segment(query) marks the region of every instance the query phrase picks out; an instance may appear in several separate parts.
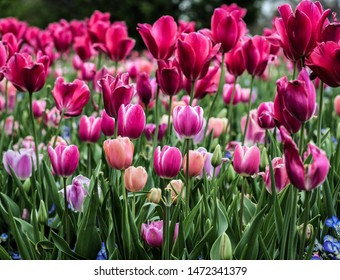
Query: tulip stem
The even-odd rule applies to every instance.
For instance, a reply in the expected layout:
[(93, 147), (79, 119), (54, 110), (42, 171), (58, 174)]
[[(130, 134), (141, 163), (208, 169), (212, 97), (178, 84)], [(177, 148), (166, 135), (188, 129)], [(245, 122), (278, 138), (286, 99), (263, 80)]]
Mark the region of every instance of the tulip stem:
[(292, 80), (295, 80), (296, 76), (297, 67), (297, 63), (295, 60), (293, 70), (293, 75)]
[(65, 225), (64, 223), (65, 229), (65, 237), (68, 245), (69, 244), (70, 244), (69, 227), (68, 210), (67, 192), (66, 187), (66, 182), (67, 178), (65, 177), (63, 177), (63, 183), (64, 197), (65, 215)]
[(251, 78), (250, 93), (248, 103), (248, 109), (247, 116), (246, 120), (245, 127), (242, 137), (242, 147), (244, 144), (248, 127), (249, 120), (251, 107), (252, 98), (253, 86), (254, 80), (254, 76), (253, 74)]
[(304, 134), (305, 122), (303, 122), (301, 123), (300, 134), (299, 150), (300, 157), (301, 156), (302, 156), (304, 150), (303, 145), (304, 147)]
[(125, 229), (122, 236), (124, 241), (125, 246), (125, 250), (124, 250), (129, 260), (130, 258), (130, 242), (131, 244), (130, 236), (129, 225), (128, 202), (125, 185), (124, 178), (124, 176), (125, 170), (123, 170), (122, 169), (121, 174), (123, 198), (124, 211), (125, 219), (123, 219), (123, 221), (125, 220), (125, 222), (123, 226)]
[(190, 192), (189, 175), (189, 155), (190, 139), (186, 139), (185, 142), (186, 140), (186, 213), (188, 216), (190, 207), (189, 208), (190, 202)]
[(88, 152), (87, 157), (88, 165), (87, 163), (88, 171), (88, 178), (92, 177), (91, 176), (91, 145), (92, 144), (88, 143)]
[(222, 52), (221, 71), (219, 83), (217, 91), (213, 99), (213, 100), (209, 109), (208, 116), (205, 129), (204, 130), (204, 138), (203, 147), (205, 146), (206, 142), (206, 135), (210, 118), (211, 118), (214, 107), (215, 104), (217, 99), (221, 94), (222, 93), (225, 79), (225, 71), (224, 64), (225, 59), (224, 57), (224, 53)]
[[(154, 152), (157, 145), (158, 140), (159, 126), (159, 86), (157, 86), (156, 95), (155, 113), (155, 125), (156, 125), (154, 137), (153, 142), (153, 150)], [(152, 160), (151, 162), (153, 162)]]
[[(7, 89), (8, 85), (8, 81), (6, 78), (5, 89), (5, 111), (3, 115), (3, 122), (4, 122), (2, 127), (2, 131), (0, 141), (0, 156), (2, 153), (2, 149), (5, 133), (4, 134), (6, 124), (6, 120), (8, 111), (8, 91)], [(13, 119), (13, 124), (14, 122), (14, 117)]]
[(189, 105), (192, 106), (192, 103), (194, 98), (195, 84), (195, 80), (193, 80), (191, 81), (191, 85), (190, 98)]
[(310, 205), (310, 203), (311, 191), (306, 191), (305, 194), (305, 205), (304, 209), (305, 213), (304, 219), (303, 228), (301, 239), (300, 250), (299, 255), (299, 259), (303, 259), (303, 255), (305, 247), (306, 235), (307, 225), (309, 217)]
[(118, 133), (118, 115), (115, 119), (114, 130), (114, 138), (117, 139)]
[(319, 106), (318, 115), (317, 138), (317, 145), (320, 149), (321, 147), (321, 135), (322, 117), (323, 102), (324, 88), (324, 84), (321, 80), (320, 87), (320, 93)]
[(240, 209), (239, 224), (240, 228), (240, 232), (242, 235), (243, 224), (243, 220), (244, 204), (244, 188), (245, 180), (246, 179), (242, 178), (241, 183), (241, 194)]
[[(228, 115), (227, 120), (228, 120), (226, 132), (226, 134), (227, 136), (229, 132), (229, 136), (228, 138), (226, 137), (230, 142), (231, 140), (231, 133), (232, 127), (231, 123), (232, 115), (233, 104), (235, 95), (235, 90), (237, 82), (237, 77), (236, 75), (234, 82), (234, 88), (233, 86), (231, 98), (228, 107)], [(229, 130), (230, 128), (230, 132)]]
[(53, 141), (53, 145), (52, 146), (54, 150), (56, 144), (57, 138), (60, 132), (61, 126), (62, 121), (64, 116), (64, 110), (61, 111), (60, 121), (59, 121), (55, 136)]
[(171, 135), (171, 123), (170, 119), (171, 121), (172, 105), (172, 96), (170, 96), (169, 103), (169, 114), (168, 119), (167, 134), (167, 139), (169, 142)]
[(170, 258), (170, 242), (171, 242), (169, 229), (170, 221), (170, 217), (171, 197), (171, 191), (169, 190), (165, 190), (164, 212), (163, 225), (163, 235), (162, 254), (162, 259), (165, 260), (169, 260)]

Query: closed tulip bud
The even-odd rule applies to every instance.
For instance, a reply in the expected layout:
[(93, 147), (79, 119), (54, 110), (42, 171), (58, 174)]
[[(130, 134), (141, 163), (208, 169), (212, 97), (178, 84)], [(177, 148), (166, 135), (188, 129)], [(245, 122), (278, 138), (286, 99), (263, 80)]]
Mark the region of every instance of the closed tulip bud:
[(256, 146), (248, 147), (238, 144), (235, 149), (234, 156), (233, 166), (235, 171), (243, 176), (249, 176), (253, 175), (258, 172), (259, 167), (260, 163), (260, 151), (258, 147)]
[(48, 215), (46, 209), (45, 204), (43, 200), (41, 200), (40, 203), (38, 211), (38, 220), (39, 224), (43, 225), (47, 224), (48, 219)]
[(232, 245), (230, 239), (226, 233), (224, 232), (221, 237), (220, 242), (219, 252), (219, 256), (221, 260), (231, 260), (232, 258)]
[(245, 70), (245, 61), (242, 48), (242, 44), (239, 44), (229, 52), (225, 54), (225, 61), (227, 68), (228, 72), (232, 74), (233, 76), (237, 77), (242, 75)]
[(101, 118), (96, 118), (92, 116), (88, 117), (84, 115), (83, 115), (80, 120), (79, 127), (79, 136), (81, 141), (91, 143), (95, 143), (99, 140), (101, 131)]
[(206, 219), (204, 227), (204, 231), (207, 232), (211, 229), (212, 226), (211, 221), (209, 218), (207, 219)]
[(183, 191), (184, 186), (183, 182), (180, 180), (171, 180), (170, 182), (165, 189), (168, 190), (170, 190), (171, 194), (171, 201), (175, 203), (177, 202), (178, 196), (180, 196), (180, 194), (183, 199), (185, 195), (184, 189)]
[(147, 173), (144, 167), (140, 166), (136, 168), (137, 167), (130, 166), (125, 170), (124, 179), (126, 189), (131, 192), (137, 192), (143, 189), (146, 184), (148, 177)]
[(190, 150), (189, 153), (189, 170), (187, 173), (187, 155), (184, 156), (183, 167), (184, 172), (185, 176), (188, 172), (188, 176), (191, 177), (195, 177), (200, 175), (202, 171), (204, 166), (205, 158), (202, 153), (201, 153), (198, 151), (194, 151)]
[(52, 166), (53, 171), (55, 175), (63, 177), (68, 177), (72, 175), (74, 173), (78, 166), (79, 160), (79, 151), (77, 146), (73, 145), (69, 145), (69, 146), (61, 144), (55, 147), (55, 149), (51, 146), (48, 147), (48, 153)]
[(147, 195), (147, 200), (150, 202), (154, 202), (152, 203), (158, 204), (160, 201), (162, 196), (162, 192), (160, 188), (151, 188), (148, 194)]
[(267, 129), (271, 129), (275, 127), (275, 124), (273, 116), (274, 114), (274, 103), (272, 102), (264, 102), (260, 104), (258, 108), (258, 112), (257, 117), (258, 117), (257, 122), (258, 120), (258, 125), (262, 128)]
[(334, 100), (334, 108), (335, 112), (339, 117), (340, 115), (340, 95), (337, 95)]
[(263, 147), (261, 152), (260, 167), (261, 171), (262, 169), (263, 171), (268, 164), (268, 158), (267, 151), (266, 147)]
[(41, 117), (43, 114), (46, 108), (46, 101), (44, 100), (34, 100), (32, 105), (33, 113), (34, 117), (37, 118)]
[(131, 166), (133, 158), (134, 146), (130, 139), (126, 137), (119, 137), (119, 138), (111, 140), (109, 139), (104, 141), (104, 145), (103, 145), (106, 158), (108, 164), (114, 169), (121, 170), (126, 169), (130, 166)]
[(314, 232), (314, 228), (312, 224), (307, 224), (305, 234), (303, 231), (304, 224), (302, 224), (298, 226), (297, 231), (298, 229), (298, 234), (300, 238), (300, 240), (302, 240), (302, 236), (305, 235), (305, 243), (304, 245), (306, 246), (310, 244), (311, 238), (312, 237)]
[(161, 150), (159, 146), (155, 149), (154, 156), (154, 169), (157, 175), (163, 178), (167, 178), (169, 179), (177, 176), (181, 168), (182, 164), (182, 155), (179, 149), (175, 147), (165, 146)]
[(215, 148), (214, 152), (213, 153), (213, 157), (212, 155), (211, 162), (212, 166), (216, 168), (218, 166), (222, 163), (222, 155), (221, 146), (218, 144)]
[(227, 171), (227, 181), (229, 184), (236, 178), (236, 174), (234, 169), (232, 165), (230, 164), (228, 164), (228, 167), (226, 173)]
[(128, 137), (134, 139), (138, 138), (143, 133), (145, 126), (146, 121), (146, 117), (143, 108), (138, 104), (133, 104), (135, 105), (130, 104), (126, 106), (123, 103), (119, 109), (118, 116), (118, 135), (125, 137)]
[(188, 105), (186, 106), (178, 106), (174, 108), (173, 113), (173, 123), (175, 131), (183, 138), (192, 138), (197, 135), (200, 131), (203, 125), (203, 119), (204, 121), (203, 113), (203, 109), (198, 106), (193, 107)]
[(77, 212), (81, 212), (83, 207), (84, 200), (87, 195), (87, 189), (89, 188), (90, 184), (90, 180), (86, 177), (80, 175), (72, 179), (72, 185), (67, 186), (66, 188), (66, 192), (67, 200), (73, 210)]
[(29, 177), (28, 179), (26, 179), (23, 185), (23, 187), (26, 193), (30, 193), (29, 192), (31, 188), (31, 185)]
[(102, 113), (101, 124), (101, 129), (104, 135), (110, 137), (114, 135), (115, 121), (115, 119), (111, 117), (107, 114), (105, 110), (104, 109)]

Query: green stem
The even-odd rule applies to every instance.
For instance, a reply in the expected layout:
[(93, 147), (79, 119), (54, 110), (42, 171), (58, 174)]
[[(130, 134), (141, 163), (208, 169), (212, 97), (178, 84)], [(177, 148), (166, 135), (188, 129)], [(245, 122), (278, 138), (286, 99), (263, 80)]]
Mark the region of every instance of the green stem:
[(171, 135), (171, 120), (170, 122), (171, 118), (172, 104), (172, 96), (170, 96), (169, 103), (169, 114), (168, 118), (167, 133), (167, 139), (169, 142)]
[[(231, 136), (232, 124), (231, 126), (232, 112), (234, 99), (236, 86), (237, 82), (237, 77), (236, 75), (234, 82), (234, 86), (232, 90), (232, 93), (230, 101), (228, 107), (228, 114), (227, 119), (228, 121), (226, 130), (226, 134), (227, 136), (229, 132), (229, 141), (231, 141)], [(230, 128), (230, 132), (229, 130)]]
[(114, 138), (117, 139), (118, 135), (118, 115), (115, 119), (114, 130)]
[(195, 84), (195, 80), (193, 80), (191, 81), (191, 85), (190, 98), (189, 105), (192, 106), (192, 103), (194, 98)]
[(64, 110), (62, 110), (61, 113), (60, 120), (58, 124), (58, 125), (54, 139), (52, 147), (55, 148), (56, 143), (58, 135), (59, 135), (61, 127), (61, 125), (64, 115)]
[(92, 177), (91, 176), (91, 170), (92, 172), (91, 167), (91, 145), (92, 144), (88, 143), (88, 150), (87, 159), (88, 163), (87, 165), (88, 171), (87, 169), (88, 173), (87, 171), (88, 175), (88, 178)]
[(209, 109), (208, 116), (205, 129), (204, 130), (204, 138), (203, 147), (205, 146), (206, 142), (206, 135), (210, 118), (211, 118), (214, 107), (215, 104), (217, 99), (221, 94), (222, 93), (225, 80), (225, 71), (224, 62), (225, 58), (224, 57), (224, 53), (222, 52), (221, 71), (218, 89), (214, 97), (210, 107)]
[(153, 142), (153, 150), (154, 152), (157, 145), (158, 140), (159, 126), (159, 86), (157, 86), (156, 95), (155, 113), (155, 123), (156, 127)]
[(133, 197), (132, 210), (132, 214), (135, 221), (135, 213), (136, 211), (135, 210), (136, 206), (135, 208), (136, 200), (136, 196), (134, 191), (133, 193)]
[(245, 180), (246, 179), (242, 178), (241, 187), (241, 194), (240, 209), (239, 224), (240, 228), (240, 232), (242, 235), (243, 224), (243, 220), (244, 204), (244, 188)]
[(190, 204), (190, 188), (189, 171), (189, 155), (190, 139), (186, 139), (185, 142), (186, 140), (186, 198), (186, 214), (189, 214)]
[(299, 154), (302, 156), (304, 149), (304, 134), (305, 122), (303, 122), (301, 123), (300, 134), (299, 149)]
[(245, 127), (242, 137), (242, 147), (244, 144), (246, 135), (248, 127), (249, 120), (251, 107), (252, 97), (253, 88), (254, 76), (252, 76), (251, 80), (250, 93), (248, 103), (248, 109), (247, 116), (246, 120)]
[(128, 256), (129, 258), (127, 259), (130, 259), (130, 251), (131, 247), (130, 248), (131, 241), (129, 227), (128, 201), (127, 196), (124, 179), (124, 175), (125, 171), (123, 169), (121, 172), (121, 182), (123, 195), (123, 199), (125, 222), (123, 226), (125, 230), (124, 237), (125, 250), (126, 256)]
[(305, 208), (304, 206), (305, 212), (304, 221), (300, 247), (299, 259), (303, 259), (303, 255), (305, 247), (306, 235), (307, 225), (309, 217), (310, 205), (310, 203), (311, 191), (306, 191), (305, 194)]
[(164, 211), (163, 227), (163, 231), (162, 258), (164, 260), (169, 260), (170, 258), (170, 242), (171, 242), (169, 229), (170, 225), (170, 217), (171, 197), (171, 191), (169, 190), (165, 190), (165, 194)]
[(118, 73), (118, 61), (116, 61), (115, 60), (114, 65), (115, 73), (114, 71), (115, 75), (115, 77)]
[(324, 84), (321, 80), (320, 87), (320, 91), (319, 106), (318, 115), (317, 132), (317, 146), (320, 147), (321, 147), (321, 134), (322, 118), (323, 102), (324, 88)]
[(4, 90), (5, 98), (5, 110), (4, 115), (4, 119), (5, 121), (8, 113), (8, 101), (9, 103), (8, 98), (8, 81), (6, 78), (5, 87), (5, 92)]
[(294, 62), (293, 75), (292, 80), (295, 80), (296, 76), (297, 68), (297, 63), (295, 60)]
[(63, 182), (64, 198), (65, 216), (65, 225), (64, 223), (65, 231), (65, 238), (67, 242), (67, 244), (70, 244), (69, 227), (69, 222), (68, 205), (67, 197), (66, 186), (66, 182), (67, 178), (65, 177), (63, 177)]

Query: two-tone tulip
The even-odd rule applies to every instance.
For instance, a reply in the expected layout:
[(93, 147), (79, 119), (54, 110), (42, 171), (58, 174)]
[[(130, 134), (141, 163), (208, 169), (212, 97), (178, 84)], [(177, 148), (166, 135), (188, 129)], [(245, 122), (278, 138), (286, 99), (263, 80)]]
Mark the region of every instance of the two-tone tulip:
[(81, 212), (83, 207), (82, 207), (86, 196), (87, 196), (89, 185), (90, 187), (90, 181), (88, 178), (81, 175), (76, 176), (78, 177), (73, 178), (72, 183), (72, 184), (67, 186), (66, 189), (66, 197), (68, 202), (73, 210), (77, 212)]
[(133, 144), (128, 137), (119, 137), (116, 139), (111, 140), (109, 139), (104, 141), (103, 147), (105, 152), (106, 160), (110, 167), (114, 169), (119, 170), (127, 169), (128, 167), (132, 165), (134, 146)]
[(91, 143), (95, 143), (99, 140), (101, 131), (101, 118), (97, 117), (96, 119), (93, 115), (89, 117), (84, 115), (80, 118), (79, 129), (79, 136), (81, 141)]
[[(272, 159), (272, 165), (275, 183), (276, 192), (278, 193), (282, 191), (289, 183), (290, 182), (287, 174), (286, 167), (286, 163), (284, 158), (278, 157), (276, 157)], [(269, 165), (267, 165), (265, 171), (263, 178), (266, 186), (267, 191), (272, 194), (272, 185), (270, 171)]]
[(250, 176), (255, 174), (258, 172), (260, 163), (260, 151), (258, 147), (256, 146), (249, 147), (238, 144), (235, 149), (234, 154), (233, 166), (236, 173), (240, 174), (243, 176)]
[[(160, 248), (162, 247), (163, 239), (163, 220), (159, 220), (161, 221), (154, 221), (150, 223), (146, 224), (144, 223), (142, 224), (141, 233), (142, 237), (147, 244), (152, 247), (156, 247)], [(174, 238), (173, 236), (174, 241), (176, 240), (178, 233), (179, 224), (177, 223), (176, 223), (174, 231)]]
[(155, 151), (154, 154), (154, 169), (157, 175), (161, 177), (162, 178), (169, 178), (167, 179), (173, 178), (177, 176), (181, 168), (182, 164), (182, 155), (180, 151), (177, 147), (164, 146), (162, 149), (158, 146)]
[(61, 145), (56, 146), (55, 149), (51, 146), (48, 147), (48, 154), (52, 165), (53, 173), (58, 176), (64, 177), (68, 177), (72, 175), (74, 173), (78, 166), (79, 160), (79, 151), (77, 146), (73, 145), (69, 145), (69, 146), (61, 144)]
[(146, 117), (143, 108), (138, 104), (130, 104), (126, 106), (122, 104), (119, 109), (118, 116), (118, 135), (125, 137), (128, 137), (134, 139), (138, 138), (144, 131), (146, 121)]

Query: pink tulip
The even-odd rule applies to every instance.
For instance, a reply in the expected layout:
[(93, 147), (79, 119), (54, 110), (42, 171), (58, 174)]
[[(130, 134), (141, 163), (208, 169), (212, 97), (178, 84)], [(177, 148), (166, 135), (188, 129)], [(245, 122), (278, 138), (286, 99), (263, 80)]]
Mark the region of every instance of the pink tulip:
[(178, 106), (174, 108), (173, 113), (173, 123), (175, 131), (182, 137), (187, 138), (192, 138), (199, 133), (203, 125), (203, 119), (204, 121), (203, 113), (203, 109), (199, 106), (192, 107), (188, 105), (186, 106)]
[(189, 34), (183, 34), (183, 38), (178, 40), (177, 47), (177, 55), (178, 61), (185, 77), (190, 80), (198, 80), (204, 78), (208, 71), (211, 59), (216, 55), (221, 44), (217, 44), (213, 47), (211, 42), (209, 38), (197, 32), (194, 32)]
[(16, 53), (20, 51), (20, 40), (18, 43), (18, 40), (16, 36), (14, 34), (10, 33), (5, 33), (2, 38), (2, 42), (5, 46), (7, 51), (7, 56), (8, 60), (10, 58)]
[(165, 146), (161, 150), (159, 146), (155, 149), (154, 156), (154, 169), (157, 175), (161, 177), (162, 178), (166, 178), (168, 179), (173, 178), (177, 176), (181, 168), (182, 164), (182, 155), (179, 149), (175, 147)]
[(74, 173), (78, 166), (79, 160), (79, 151), (77, 146), (73, 145), (65, 146), (67, 145), (58, 145), (54, 150), (52, 146), (48, 146), (48, 153), (52, 166), (54, 174), (58, 176), (64, 177), (68, 177), (72, 175)]
[(336, 13), (332, 13), (333, 17), (333, 22), (329, 22), (327, 18), (331, 13), (332, 11), (329, 9), (323, 13), (318, 25), (317, 36), (317, 42), (325, 42), (329, 41), (338, 42), (340, 39), (340, 28), (339, 30), (340, 24), (336, 17)]
[(163, 93), (170, 96), (176, 95), (182, 88), (183, 79), (182, 78), (182, 73), (179, 65), (177, 61), (176, 60), (172, 61), (168, 60), (158, 60), (158, 68), (156, 73), (157, 81), (158, 84)]
[(61, 23), (57, 23), (51, 28), (50, 29), (53, 37), (54, 45), (58, 52), (63, 53), (67, 51), (70, 48), (73, 38), (72, 32), (71, 32), (69, 24), (65, 21), (62, 20)]
[(104, 135), (109, 137), (114, 135), (115, 121), (115, 119), (111, 117), (107, 114), (105, 110), (104, 109), (102, 113), (101, 124), (101, 129)]
[(183, 170), (185, 175), (188, 174), (188, 176), (190, 177), (194, 177), (199, 176), (202, 172), (204, 166), (205, 160), (205, 158), (203, 154), (198, 151), (194, 151), (190, 150), (189, 153), (189, 169), (188, 173), (187, 172), (187, 155), (184, 156), (183, 165)]
[(101, 118), (98, 117), (96, 118), (93, 116), (88, 117), (84, 115), (80, 118), (79, 129), (79, 136), (81, 141), (91, 143), (95, 143), (99, 140), (101, 131)]
[(31, 93), (39, 91), (43, 87), (45, 83), (49, 65), (49, 57), (44, 55), (38, 55), (36, 63), (32, 61), (32, 57), (26, 53), (17, 53), (11, 57), (8, 62), (5, 71), (5, 77), (20, 91)]
[(128, 36), (127, 26), (126, 26), (125, 22), (115, 22), (107, 29), (105, 37), (105, 46), (106, 52), (111, 60), (116, 61), (120, 61), (125, 59), (127, 55), (131, 52), (135, 44), (135, 40), (129, 37)]
[[(161, 248), (162, 247), (163, 237), (163, 220), (159, 221), (154, 221), (150, 223), (147, 224), (143, 223), (141, 229), (141, 233), (142, 237), (147, 244), (152, 247), (157, 247)], [(174, 233), (174, 241), (176, 240), (178, 233), (179, 224), (177, 223), (176, 222)]]
[(187, 33), (195, 32), (195, 23), (194, 21), (186, 22), (188, 21), (178, 20), (179, 27), (178, 34)]
[(46, 108), (46, 101), (44, 100), (33, 100), (32, 109), (33, 107), (33, 114), (35, 118), (38, 118), (42, 116)]
[(242, 175), (243, 176), (249, 176), (253, 175), (258, 172), (259, 167), (260, 163), (260, 151), (258, 147), (256, 146), (249, 147), (238, 144), (235, 149), (234, 154), (234, 158), (233, 165), (235, 172)]
[(340, 115), (340, 95), (337, 95), (334, 100), (334, 108), (335, 112), (339, 117)]
[(1, 41), (0, 43), (0, 80), (1, 82), (4, 77), (4, 76), (3, 72), (2, 67), (5, 66), (5, 65), (7, 61), (7, 52), (5, 47), (3, 43)]
[(226, 83), (225, 85), (224, 83), (222, 95), (224, 103), (225, 103), (228, 107), (231, 101), (232, 95), (233, 93), (234, 95), (233, 101), (232, 105), (236, 105), (241, 102), (242, 102), (242, 89), (240, 85), (241, 84), (236, 84), (235, 88), (234, 86), (235, 85)]
[(86, 62), (81, 65), (80, 74), (80, 79), (86, 81), (92, 81), (94, 79), (96, 72), (96, 65), (94, 63), (88, 62)]
[(232, 50), (225, 54), (225, 61), (227, 68), (228, 72), (234, 76), (237, 77), (242, 75), (246, 68), (242, 45), (241, 43), (234, 48)]
[(81, 113), (84, 107), (90, 99), (90, 92), (88, 87), (85, 82), (77, 79), (70, 83), (64, 82), (64, 77), (57, 77), (54, 88), (52, 92), (56, 105), (57, 109), (61, 112), (63, 112), (65, 116), (79, 116)]
[(44, 122), (47, 127), (55, 127), (57, 128), (59, 123), (61, 119), (61, 116), (59, 110), (55, 107), (54, 106), (51, 110), (47, 110), (45, 111)]
[(274, 114), (274, 103), (272, 102), (264, 102), (260, 104), (257, 111), (257, 121), (259, 126), (264, 129), (271, 129), (275, 127), (275, 124), (273, 116)]
[[(157, 125), (153, 124), (149, 123), (151, 124), (146, 124), (145, 127), (144, 132), (146, 137), (148, 141), (152, 141), (154, 134), (155, 134), (156, 126)], [(158, 137), (158, 141), (162, 141), (163, 138), (167, 130), (167, 123), (161, 123), (159, 126)]]
[(230, 12), (225, 9), (221, 8), (216, 8), (211, 19), (211, 28), (213, 41), (216, 43), (221, 43), (221, 47), (223, 52), (227, 52), (234, 48), (240, 39), (247, 31), (245, 22), (243, 21), (241, 11), (237, 10)]
[(143, 108), (138, 104), (133, 104), (135, 105), (130, 104), (126, 106), (122, 104), (119, 109), (118, 116), (118, 135), (125, 137), (128, 137), (134, 139), (138, 138), (144, 131), (146, 121), (146, 117)]
[(70, 204), (72, 209), (77, 212), (82, 212), (82, 209), (85, 198), (87, 195), (87, 189), (88, 189), (90, 185), (90, 181), (88, 178), (81, 175), (76, 176), (78, 177), (73, 178), (72, 183), (72, 185), (68, 185), (66, 188), (66, 194), (68, 203)]
[[(256, 143), (264, 143), (265, 135), (265, 129), (261, 128), (258, 124), (258, 113), (256, 109), (254, 109), (250, 111), (250, 113), (249, 120), (247, 130), (245, 137), (245, 141), (246, 145), (252, 145)], [(243, 116), (241, 120), (241, 130), (244, 131), (245, 127), (246, 120), (246, 116)]]
[(100, 80), (104, 78), (107, 74), (110, 74), (109, 70), (104, 66), (98, 71), (96, 71), (95, 76), (94, 75), (92, 86), (93, 86), (93, 90), (98, 93), (102, 93), (101, 92)]
[(149, 51), (155, 59), (169, 59), (172, 55), (175, 49), (176, 42), (177, 38), (177, 25), (173, 17), (167, 15), (160, 18), (152, 25), (146, 23), (142, 24), (139, 23), (137, 29), (141, 36), (145, 44)]
[(117, 170), (121, 170), (126, 169), (130, 166), (132, 165), (134, 146), (130, 139), (126, 137), (118, 137), (117, 139), (109, 140), (105, 140), (103, 146), (106, 158), (106, 160), (110, 167)]
[(91, 43), (90, 37), (88, 35), (84, 35), (82, 36), (78, 36), (74, 38), (74, 42), (73, 47), (76, 53), (83, 62), (89, 61), (94, 54), (94, 50)]
[(126, 73), (122, 74), (118, 74), (116, 77), (110, 76), (112, 75), (107, 75), (102, 79), (99, 82), (102, 88), (103, 95), (104, 105), (105, 110), (108, 115), (114, 118), (117, 118), (119, 109), (122, 104), (127, 105), (129, 104), (131, 100), (134, 93), (134, 88), (132, 84), (129, 84), (129, 75)]
[(131, 166), (125, 170), (124, 177), (124, 181), (126, 189), (131, 192), (137, 192), (142, 190), (146, 184), (147, 182), (148, 176), (146, 171), (144, 167), (140, 166), (137, 167)]
[[(282, 191), (289, 183), (289, 180), (286, 169), (286, 164), (284, 158), (276, 157), (277, 158), (273, 158), (272, 163), (273, 171), (274, 175), (276, 192), (278, 193)], [(264, 179), (267, 191), (272, 194), (272, 187), (270, 171), (269, 165), (267, 165), (265, 170)]]
[(312, 163), (305, 166), (303, 161), (300, 156), (298, 149), (288, 132), (284, 127), (280, 127), (280, 131), (282, 139), (286, 164), (287, 173), (291, 183), (300, 190), (309, 191), (321, 185), (325, 180), (327, 176), (330, 166), (329, 161), (324, 151), (312, 144), (308, 144), (308, 154), (311, 154), (312, 158)]
[(227, 123), (228, 125), (228, 120), (225, 118), (217, 118), (211, 117), (209, 120), (207, 132), (207, 136), (208, 135), (213, 131), (213, 138), (217, 138), (221, 136), (223, 134), (221, 133), (226, 133)]

